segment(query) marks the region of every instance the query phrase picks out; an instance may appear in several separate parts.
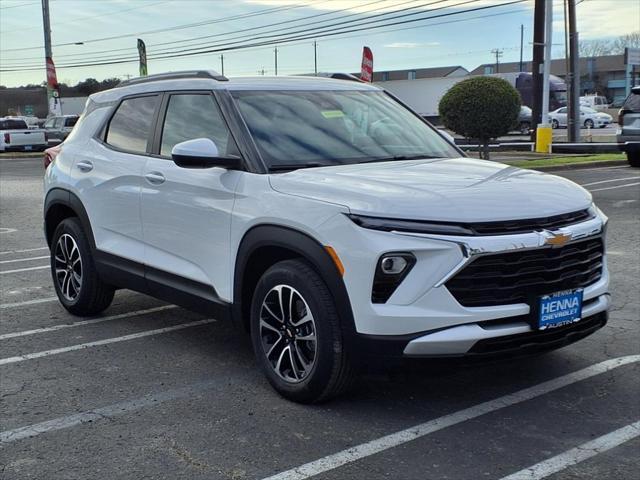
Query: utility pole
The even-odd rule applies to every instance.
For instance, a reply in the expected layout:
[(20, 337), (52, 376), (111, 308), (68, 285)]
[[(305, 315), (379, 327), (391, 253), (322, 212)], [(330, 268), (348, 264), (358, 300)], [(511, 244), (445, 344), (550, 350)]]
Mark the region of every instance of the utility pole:
[(221, 75), (224, 76), (224, 55), (222, 54), (220, 55), (221, 67)]
[(545, 13), (546, 0), (535, 0), (534, 15), (533, 56), (532, 57), (532, 119), (531, 123), (532, 135), (532, 140), (535, 142), (537, 126), (541, 122), (542, 98), (543, 83), (542, 82), (542, 66), (544, 59)]
[(503, 50), (497, 49), (497, 48), (490, 51), (492, 52), (490, 53), (495, 54), (496, 60), (495, 67), (495, 73), (499, 73), (499, 60), (500, 58), (503, 54)]
[(313, 42), (314, 52), (314, 73), (317, 77), (318, 72), (317, 63), (317, 42), (315, 41)]
[(568, 106), (568, 142), (578, 142), (580, 138), (580, 123), (579, 106), (580, 84), (579, 51), (578, 53), (578, 35), (576, 17), (576, 4), (575, 0), (567, 0), (568, 4), (569, 41), (570, 65), (570, 70), (567, 76), (569, 82), (570, 102)]
[(47, 97), (48, 115), (56, 114), (57, 110), (58, 100), (57, 82), (56, 78), (55, 69), (52, 58), (51, 33), (49, 7), (49, 0), (42, 0), (43, 27), (44, 31), (45, 60), (47, 76)]
[(545, 51), (543, 69), (543, 93), (542, 98), (541, 121), (542, 124), (549, 124), (549, 105), (550, 89), (549, 80), (551, 64), (552, 46), (553, 13), (553, 0), (546, 0), (545, 15)]
[(519, 68), (519, 72), (523, 72), (524, 68), (523, 67), (523, 56), (524, 36), (524, 26), (525, 25), (521, 24), (520, 31), (520, 55)]
[(279, 75), (278, 74), (278, 50), (277, 45), (274, 49), (274, 56), (275, 76)]

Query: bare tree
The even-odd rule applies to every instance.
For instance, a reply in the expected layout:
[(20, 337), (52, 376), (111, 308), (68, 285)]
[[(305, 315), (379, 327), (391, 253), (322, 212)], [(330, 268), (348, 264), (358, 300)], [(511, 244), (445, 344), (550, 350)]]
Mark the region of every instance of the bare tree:
[(620, 54), (624, 53), (625, 48), (640, 48), (640, 31), (636, 31), (626, 35), (621, 36), (612, 42), (612, 49), (614, 54)]
[(588, 57), (594, 57), (599, 56), (608, 55), (612, 54), (613, 50), (613, 42), (609, 40), (601, 39), (596, 39), (592, 40), (584, 41), (579, 42), (579, 55), (581, 58)]

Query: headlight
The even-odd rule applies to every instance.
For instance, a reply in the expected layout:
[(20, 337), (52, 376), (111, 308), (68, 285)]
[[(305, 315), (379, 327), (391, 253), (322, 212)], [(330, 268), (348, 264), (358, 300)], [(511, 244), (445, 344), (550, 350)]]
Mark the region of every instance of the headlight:
[(463, 225), (445, 222), (438, 222), (420, 221), (397, 219), (389, 219), (356, 215), (351, 214), (347, 216), (359, 226), (369, 229), (384, 231), (395, 231), (447, 235), (454, 235), (471, 236), (476, 234), (473, 230)]

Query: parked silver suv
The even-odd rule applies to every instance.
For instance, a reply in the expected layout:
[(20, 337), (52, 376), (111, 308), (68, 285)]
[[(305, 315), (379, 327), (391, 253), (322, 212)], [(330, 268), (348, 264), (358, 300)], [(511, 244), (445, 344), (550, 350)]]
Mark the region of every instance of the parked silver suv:
[(632, 87), (632, 91), (625, 101), (619, 113), (619, 120), (618, 143), (622, 144), (622, 148), (626, 153), (629, 164), (633, 167), (640, 167), (640, 86)]

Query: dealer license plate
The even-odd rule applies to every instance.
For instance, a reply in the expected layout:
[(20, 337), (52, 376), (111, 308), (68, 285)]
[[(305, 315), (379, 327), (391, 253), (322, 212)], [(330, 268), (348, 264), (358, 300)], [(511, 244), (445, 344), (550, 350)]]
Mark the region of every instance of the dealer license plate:
[(541, 330), (558, 327), (576, 322), (580, 320), (582, 315), (583, 289), (570, 290), (558, 292), (540, 297), (538, 308), (538, 328)]

